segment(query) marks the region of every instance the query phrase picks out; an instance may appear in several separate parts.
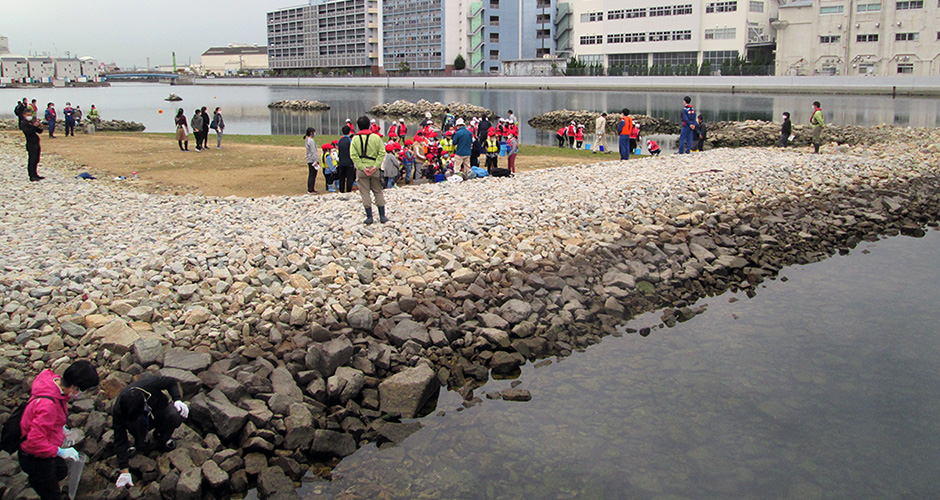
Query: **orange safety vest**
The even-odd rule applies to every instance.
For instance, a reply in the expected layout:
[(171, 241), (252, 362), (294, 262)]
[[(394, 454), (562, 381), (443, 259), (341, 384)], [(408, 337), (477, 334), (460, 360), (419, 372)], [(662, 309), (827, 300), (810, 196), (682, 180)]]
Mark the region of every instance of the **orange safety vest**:
[(633, 128), (633, 122), (632, 118), (628, 116), (629, 117), (623, 118), (624, 124), (620, 131), (619, 130), (619, 135), (624, 136), (624, 135), (628, 136), (632, 134)]

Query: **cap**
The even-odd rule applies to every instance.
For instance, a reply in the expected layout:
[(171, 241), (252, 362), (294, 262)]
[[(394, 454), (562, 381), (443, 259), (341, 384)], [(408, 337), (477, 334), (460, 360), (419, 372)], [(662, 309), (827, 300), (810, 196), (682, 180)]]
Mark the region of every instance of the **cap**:
[(495, 136), (496, 134), (496, 132), (493, 128), (489, 129), (487, 136)]
[(335, 140), (330, 143), (333, 145), (338, 145), (338, 140)]
[(429, 112), (425, 112), (425, 115), (423, 115), (427, 118), (431, 118), (432, 114)]
[(451, 130), (448, 130), (444, 135), (448, 137), (453, 135), (455, 133)]
[(370, 123), (374, 123), (377, 121), (374, 119), (370, 119)]
[(406, 139), (404, 142), (404, 143), (406, 146), (410, 146), (413, 145), (413, 141), (410, 139)]
[(399, 122), (404, 123), (404, 119), (402, 117), (401, 119), (400, 117)]
[(458, 118), (455, 123), (455, 126), (461, 126), (465, 124), (464, 119), (462, 118)]
[(327, 143), (329, 144), (323, 144), (325, 145), (321, 146), (321, 149), (328, 150), (333, 148), (332, 144)]

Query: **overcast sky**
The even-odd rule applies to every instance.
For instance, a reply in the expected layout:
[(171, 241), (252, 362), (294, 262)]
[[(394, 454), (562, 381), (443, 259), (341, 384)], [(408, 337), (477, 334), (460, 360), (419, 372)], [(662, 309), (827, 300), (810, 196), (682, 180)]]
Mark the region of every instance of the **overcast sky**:
[(122, 66), (145, 66), (149, 56), (151, 65), (171, 64), (171, 53), (175, 51), (178, 64), (198, 63), (201, 54), (210, 47), (226, 45), (230, 43), (266, 44), (266, 12), (289, 6), (307, 4), (306, 0), (86, 0), (0, 0), (0, 35), (8, 37), (11, 52), (23, 55), (46, 52), (51, 55), (65, 57), (67, 50), (73, 56), (93, 56), (103, 63), (115, 62)]

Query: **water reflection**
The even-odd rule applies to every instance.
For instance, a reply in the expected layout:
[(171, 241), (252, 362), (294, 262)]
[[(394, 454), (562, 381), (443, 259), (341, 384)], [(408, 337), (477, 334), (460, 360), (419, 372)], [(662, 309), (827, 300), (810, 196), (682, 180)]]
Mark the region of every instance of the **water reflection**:
[[(339, 496), (345, 491), (366, 498), (935, 498), (940, 492), (936, 478), (940, 470), (940, 404), (935, 395), (940, 386), (940, 342), (937, 337), (940, 233), (932, 232), (924, 239), (896, 238), (863, 245), (849, 255), (783, 271), (789, 282), (771, 281), (753, 299), (729, 294), (707, 300), (709, 312), (669, 329), (654, 328), (651, 336), (625, 335), (538, 369), (526, 365), (521, 380), (535, 398), (529, 403), (490, 401), (458, 413), (459, 397), (445, 393), (438, 405), (448, 413), (421, 420), (425, 427), (392, 449), (364, 448), (338, 465), (332, 482), (306, 484), (303, 493)], [(659, 314), (652, 313), (630, 322), (632, 327), (657, 326)], [(510, 381), (493, 381), (484, 391), (507, 389)]]

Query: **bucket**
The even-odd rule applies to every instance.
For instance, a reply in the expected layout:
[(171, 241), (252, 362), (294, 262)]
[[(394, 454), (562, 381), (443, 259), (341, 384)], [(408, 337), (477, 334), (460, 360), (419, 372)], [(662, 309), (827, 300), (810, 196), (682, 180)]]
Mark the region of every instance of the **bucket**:
[(584, 149), (587, 150), (591, 150), (592, 144), (588, 143), (585, 143), (584, 145)]
[(642, 153), (642, 149), (638, 147), (634, 150), (634, 154), (637, 155), (643, 154)]
[(445, 181), (446, 177), (445, 174), (441, 173), (437, 174), (435, 174), (435, 182), (437, 183)]
[(601, 146), (600, 144), (599, 149), (600, 152), (604, 152), (605, 150), (605, 148), (602, 144)]
[(499, 156), (504, 157), (508, 154), (509, 148), (509, 146), (504, 144), (499, 147)]

